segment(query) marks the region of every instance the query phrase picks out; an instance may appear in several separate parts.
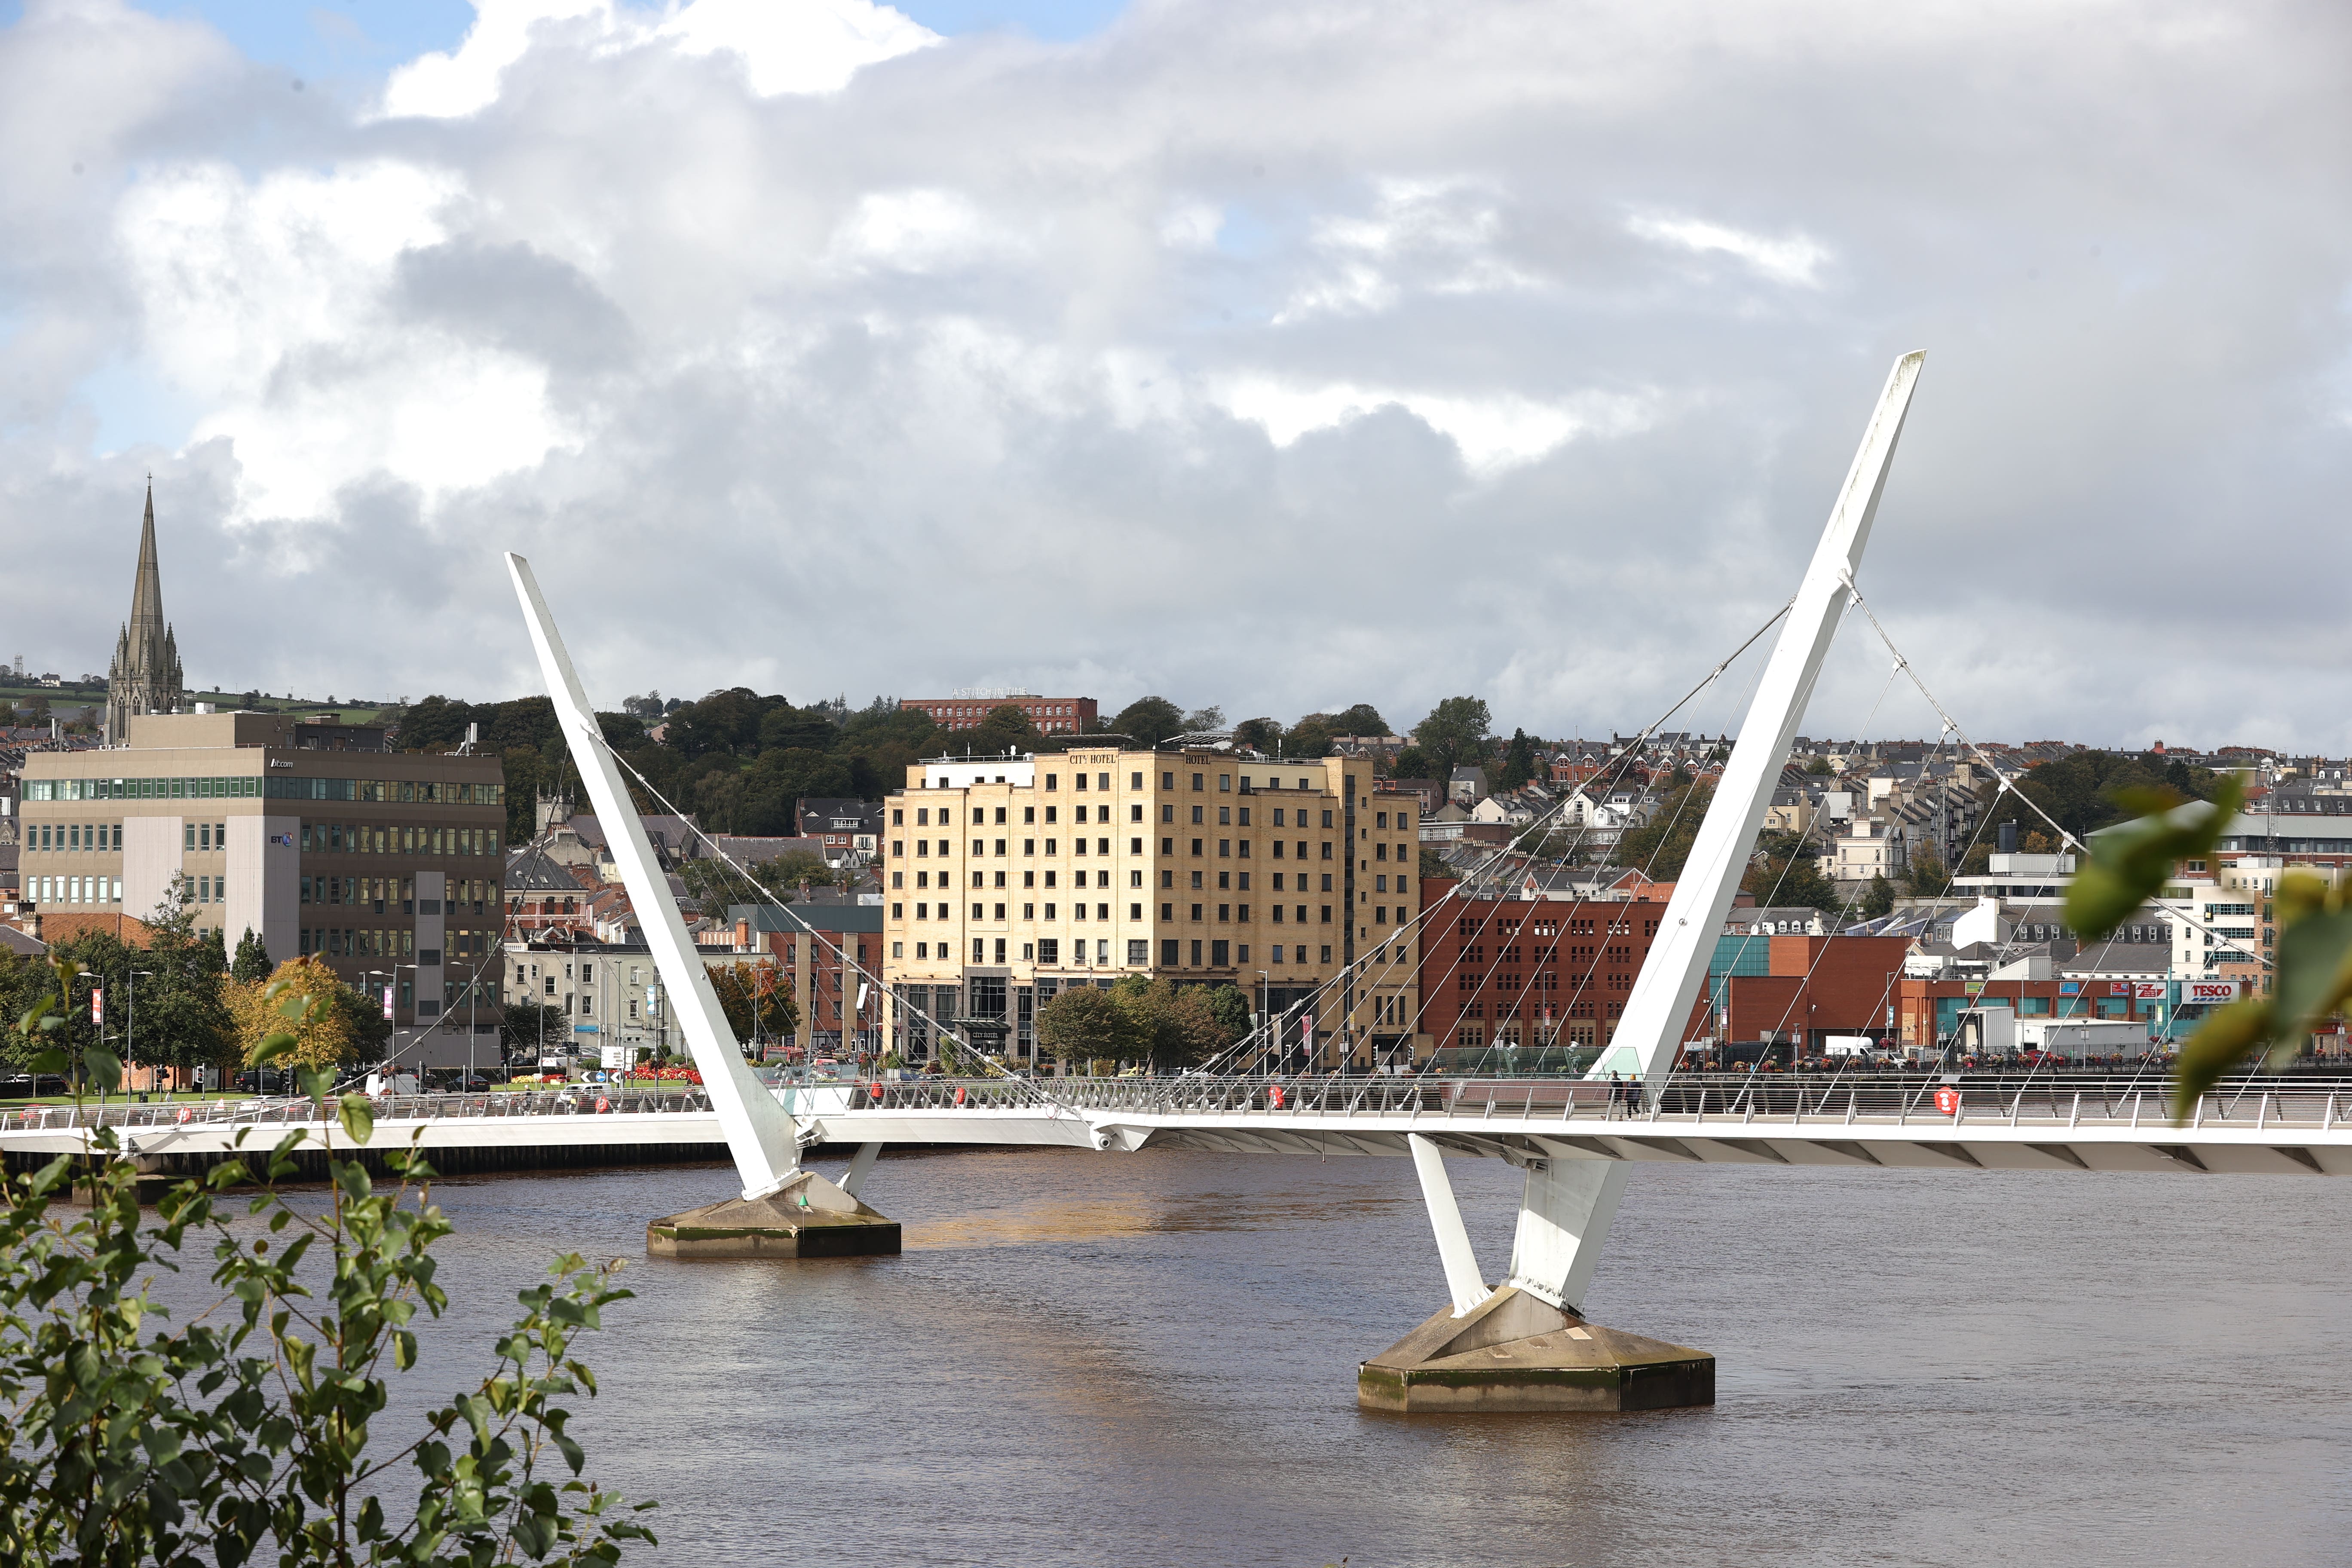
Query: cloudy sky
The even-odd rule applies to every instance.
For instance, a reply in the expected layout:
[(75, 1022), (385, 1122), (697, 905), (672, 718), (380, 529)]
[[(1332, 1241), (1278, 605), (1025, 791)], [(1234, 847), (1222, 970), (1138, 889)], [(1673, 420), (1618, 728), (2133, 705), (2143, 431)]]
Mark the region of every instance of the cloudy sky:
[[(1969, 729), (1999, 738), (2352, 747), (2345, 624), (2352, 468), (2352, 26), (2342, 5), (2131, 2), (1418, 4), (1412, 0), (692, 0), (661, 8), (588, 0), (346, 0), (341, 4), (0, 0), (0, 524), (10, 545), (6, 654), (70, 674), (102, 668), (127, 605), (142, 477), (153, 472), (171, 611), (192, 679), (310, 694), (502, 697), (537, 689), (499, 552), (531, 555), (597, 699), (743, 683), (804, 700), (993, 685), (1126, 701), (1145, 692), (1277, 717), (1366, 700), (1407, 722), (1448, 693), (1486, 695), (1504, 726), (1591, 734), (1645, 723), (1786, 598), (1895, 355), (1930, 355), (1862, 582), (1895, 637)], [(1881, 649), (1850, 627), (1808, 724), (1814, 732), (1931, 732)], [(1737, 721), (1737, 675), (1685, 718), (1709, 730)]]

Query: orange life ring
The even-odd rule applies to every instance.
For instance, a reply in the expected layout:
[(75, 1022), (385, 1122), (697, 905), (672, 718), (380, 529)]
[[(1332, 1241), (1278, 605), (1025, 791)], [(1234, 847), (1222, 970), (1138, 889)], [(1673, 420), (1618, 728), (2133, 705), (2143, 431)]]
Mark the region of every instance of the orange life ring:
[(1934, 1100), (1937, 1110), (1944, 1115), (1956, 1115), (1959, 1107), (1960, 1098), (1958, 1090), (1949, 1086), (1943, 1086), (1935, 1090)]
[(1284, 1091), (1278, 1084), (1268, 1087), (1267, 1095), (1268, 1104), (1271, 1109), (1282, 1109), (1285, 1103)]
[(954, 1092), (953, 1100), (956, 1106), (961, 1107), (965, 1105), (967, 1095), (964, 1086), (958, 1086)]
[(876, 1102), (879, 1103), (884, 1098), (884, 1085), (878, 1080), (870, 1085), (869, 1092)]
[(595, 1110), (597, 1113), (609, 1113), (611, 1107), (611, 1103), (608, 1098), (600, 1096), (595, 1104)]
[(191, 1121), (193, 1113), (189, 1108), (184, 1106), (178, 1111), (174, 1121), (180, 1123), (185, 1123)]

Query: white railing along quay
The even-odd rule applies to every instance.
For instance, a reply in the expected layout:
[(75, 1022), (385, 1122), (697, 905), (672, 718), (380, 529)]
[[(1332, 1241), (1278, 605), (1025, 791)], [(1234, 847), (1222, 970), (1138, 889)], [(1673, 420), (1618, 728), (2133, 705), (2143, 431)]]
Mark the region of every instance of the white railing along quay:
[[(109, 1127), (120, 1130), (265, 1127), (310, 1123), (335, 1117), (334, 1104), (321, 1105), (305, 1098), (143, 1104), (138, 1101), (28, 1106), (0, 1112), (0, 1135), (14, 1131), (47, 1131)], [(709, 1112), (709, 1102), (703, 1091), (612, 1091), (584, 1089), (564, 1091), (378, 1096), (370, 1102), (377, 1121), (425, 1121), (465, 1119)]]

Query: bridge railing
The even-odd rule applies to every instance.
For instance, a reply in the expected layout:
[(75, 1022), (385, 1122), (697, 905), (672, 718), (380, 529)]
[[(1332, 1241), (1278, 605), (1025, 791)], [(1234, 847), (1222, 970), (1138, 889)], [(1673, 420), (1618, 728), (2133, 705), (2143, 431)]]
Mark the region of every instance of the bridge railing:
[[(33, 1106), (0, 1112), (0, 1132), (84, 1129), (152, 1130), (183, 1127), (275, 1127), (314, 1123), (334, 1118), (334, 1110), (306, 1099), (268, 1099), (196, 1103), (115, 1102), (103, 1105)], [(613, 1092), (597, 1090), (380, 1096), (370, 1101), (377, 1121), (474, 1118), (547, 1117), (616, 1113), (643, 1114), (709, 1111), (708, 1093), (697, 1088), (687, 1091)]]
[[(1159, 1116), (1260, 1114), (1271, 1117), (1431, 1117), (1451, 1121), (1542, 1118), (1566, 1122), (1652, 1121), (1713, 1122), (2076, 1125), (2122, 1123), (2158, 1130), (2170, 1125), (2170, 1089), (2160, 1076), (1978, 1075), (1957, 1082), (1929, 1076), (1736, 1075), (1678, 1078), (1643, 1098), (1637, 1086), (1603, 1080), (1403, 1077), (1071, 1079), (1051, 1080), (1052, 1099), (1075, 1110)], [(2257, 1077), (2224, 1082), (2201, 1099), (2189, 1119), (2194, 1127), (2298, 1125), (2327, 1129), (2352, 1116), (2352, 1079)], [(864, 1086), (850, 1097), (849, 1110), (986, 1111), (1032, 1108), (1032, 1101), (996, 1080), (935, 1080)]]

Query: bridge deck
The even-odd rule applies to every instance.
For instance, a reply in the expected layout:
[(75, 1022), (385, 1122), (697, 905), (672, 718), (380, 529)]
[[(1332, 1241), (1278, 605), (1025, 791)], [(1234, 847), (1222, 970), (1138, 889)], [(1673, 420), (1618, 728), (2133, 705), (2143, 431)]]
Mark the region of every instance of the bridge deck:
[[(2303, 1079), (2248, 1079), (2205, 1097), (2187, 1127), (2169, 1123), (2165, 1087), (2146, 1078), (1966, 1081), (1940, 1110), (1930, 1080), (1693, 1080), (1671, 1085), (1646, 1108), (1613, 1100), (1607, 1084), (1579, 1080), (1431, 1079), (996, 1080), (804, 1087), (780, 1092), (807, 1142), (1066, 1147), (1129, 1152), (1153, 1145), (1252, 1153), (1404, 1157), (1412, 1133), (1465, 1156), (1873, 1169), (2119, 1171), (2352, 1175), (2352, 1082)], [(716, 1156), (725, 1148), (715, 1116), (699, 1094), (540, 1094), (399, 1097), (379, 1100), (373, 1147), (548, 1149), (708, 1145)], [(140, 1155), (206, 1155), (267, 1148), (293, 1125), (341, 1139), (306, 1102), (268, 1101), (203, 1107), (112, 1104), (102, 1111), (42, 1107), (0, 1114), (0, 1149), (21, 1157), (74, 1152), (101, 1119)]]

